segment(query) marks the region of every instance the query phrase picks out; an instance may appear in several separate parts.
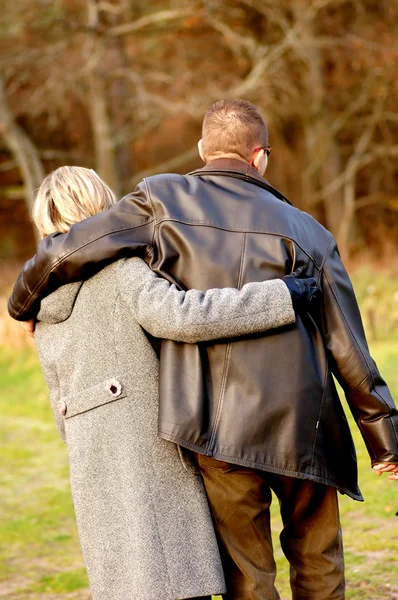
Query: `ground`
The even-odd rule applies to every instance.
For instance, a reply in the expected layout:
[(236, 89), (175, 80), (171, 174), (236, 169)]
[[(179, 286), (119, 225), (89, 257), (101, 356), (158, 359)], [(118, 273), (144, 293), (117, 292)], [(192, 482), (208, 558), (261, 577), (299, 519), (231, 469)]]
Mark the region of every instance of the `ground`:
[[(78, 541), (68, 480), (68, 465), (66, 449), (59, 437), (53, 422), (46, 391), (34, 347), (12, 342), (17, 338), (11, 337), (8, 346), (0, 346), (0, 441), (1, 451), (0, 476), (0, 598), (10, 600), (90, 600), (88, 584)], [(342, 496), (340, 504), (343, 527), (347, 570), (347, 600), (398, 600), (398, 487), (398, 483), (377, 477), (370, 467), (366, 451), (357, 429), (353, 426), (360, 468), (360, 485), (366, 501), (360, 504)], [(398, 335), (390, 330), (371, 343), (372, 353), (397, 399), (398, 397)], [(279, 521), (277, 503), (273, 504), (273, 525), (278, 571), (278, 588), (284, 600), (289, 599), (288, 568), (278, 544)]]

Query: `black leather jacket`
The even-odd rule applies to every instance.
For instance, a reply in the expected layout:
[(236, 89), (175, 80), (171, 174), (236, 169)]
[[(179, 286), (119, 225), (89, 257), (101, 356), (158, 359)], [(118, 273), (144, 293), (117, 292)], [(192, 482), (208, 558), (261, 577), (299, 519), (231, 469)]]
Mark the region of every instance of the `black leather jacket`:
[(372, 462), (398, 462), (398, 414), (389, 391), (369, 353), (354, 293), (331, 234), (309, 215), (294, 208), (253, 169), (238, 161), (221, 159), (187, 176), (168, 174), (148, 178), (110, 210), (73, 226), (68, 234), (49, 236), (42, 241), (35, 257), (26, 264), (16, 284), (9, 303), (10, 315), (18, 319), (26, 319), (37, 313), (39, 299), (63, 283), (88, 277), (109, 262), (133, 253), (144, 256), (153, 269), (182, 288), (241, 287), (244, 283), (283, 276), (302, 265), (307, 275), (316, 277), (322, 289), (322, 298), (316, 313), (299, 316), (294, 326), (250, 337), (196, 345), (163, 341), (161, 348), (161, 363), (159, 432), (161, 436), (202, 453), (230, 462), (332, 485), (356, 499), (362, 499), (357, 483), (356, 456), (350, 432), (332, 377), (332, 372), (342, 385), (351, 410), (365, 440)]

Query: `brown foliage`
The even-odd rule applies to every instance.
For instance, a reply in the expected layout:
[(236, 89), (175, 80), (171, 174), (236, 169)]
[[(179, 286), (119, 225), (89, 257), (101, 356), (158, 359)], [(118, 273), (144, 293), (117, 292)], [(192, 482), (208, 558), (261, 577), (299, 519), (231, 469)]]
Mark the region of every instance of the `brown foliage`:
[(15, 0), (4, 7), (0, 29), (0, 66), (5, 78), (7, 106), (16, 128), (26, 134), (18, 155), (7, 137), (1, 133), (6, 108), (0, 111), (0, 207), (7, 196), (18, 204), (18, 185), (23, 184), (30, 204), (32, 184), (24, 170), (24, 152), (35, 153), (45, 171), (66, 163), (94, 167), (120, 195), (128, 191), (145, 174), (168, 170), (184, 171), (200, 165), (195, 149), (204, 112), (212, 101), (225, 97), (244, 97), (259, 105), (269, 125), (274, 150), (267, 175), (273, 184), (289, 196), (295, 205), (312, 213), (336, 234), (343, 255), (369, 247), (380, 256), (384, 250), (384, 240), (398, 240), (397, 197), (397, 84), (394, 65), (398, 55), (398, 4), (387, 0), (209, 0), (134, 1), (66, 0), (55, 2), (35, 0)]

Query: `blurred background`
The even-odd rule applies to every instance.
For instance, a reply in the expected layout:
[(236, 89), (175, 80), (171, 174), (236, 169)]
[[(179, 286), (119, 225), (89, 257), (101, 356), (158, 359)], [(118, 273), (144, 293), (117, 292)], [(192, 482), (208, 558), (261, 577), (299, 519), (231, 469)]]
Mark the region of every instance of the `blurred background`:
[(34, 250), (34, 234), (28, 218), (33, 194), (47, 172), (66, 163), (94, 168), (120, 196), (130, 191), (144, 175), (166, 171), (185, 172), (201, 165), (195, 145), (200, 136), (202, 116), (211, 103), (222, 98), (246, 98), (259, 106), (269, 126), (273, 152), (266, 177), (298, 207), (312, 214), (336, 235), (343, 256), (365, 256), (390, 260), (398, 242), (398, 88), (397, 67), (398, 45), (398, 3), (394, 0), (159, 0), (12, 0), (2, 3), (0, 31), (0, 196), (1, 258), (27, 258)]
[[(0, 479), (2, 523), (0, 531), (0, 598), (88, 598), (87, 583), (78, 548), (69, 491), (66, 454), (56, 436), (33, 345), (26, 340), (20, 328), (6, 316), (6, 299), (20, 267), (34, 252), (37, 240), (29, 217), (34, 195), (46, 173), (61, 165), (81, 165), (95, 169), (120, 197), (131, 190), (143, 176), (165, 171), (186, 172), (201, 166), (196, 147), (205, 110), (221, 98), (246, 98), (259, 106), (269, 126), (272, 151), (266, 178), (301, 209), (309, 212), (334, 233), (355, 285), (372, 350), (393, 391), (398, 394), (398, 191), (398, 0), (6, 0), (1, 3), (0, 26), (0, 409), (4, 418), (0, 430), (5, 469)], [(398, 552), (397, 495), (393, 482), (378, 481), (370, 471), (361, 484), (369, 504), (342, 503), (343, 518), (348, 532), (349, 598), (397, 599), (396, 573)], [(359, 439), (361, 465), (370, 468)]]

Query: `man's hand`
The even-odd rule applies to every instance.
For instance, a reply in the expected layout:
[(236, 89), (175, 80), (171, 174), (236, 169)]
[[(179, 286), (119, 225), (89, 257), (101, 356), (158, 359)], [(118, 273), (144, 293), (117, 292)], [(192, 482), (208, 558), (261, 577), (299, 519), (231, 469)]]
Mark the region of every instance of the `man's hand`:
[(380, 463), (373, 465), (373, 469), (376, 471), (378, 476), (380, 476), (384, 473), (390, 473), (388, 477), (388, 479), (393, 480), (398, 480), (398, 464), (396, 463)]
[(20, 322), (22, 323), (21, 324), (28, 336), (34, 338), (35, 324), (35, 319), (30, 319), (32, 320)]

